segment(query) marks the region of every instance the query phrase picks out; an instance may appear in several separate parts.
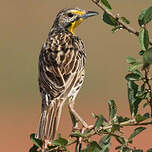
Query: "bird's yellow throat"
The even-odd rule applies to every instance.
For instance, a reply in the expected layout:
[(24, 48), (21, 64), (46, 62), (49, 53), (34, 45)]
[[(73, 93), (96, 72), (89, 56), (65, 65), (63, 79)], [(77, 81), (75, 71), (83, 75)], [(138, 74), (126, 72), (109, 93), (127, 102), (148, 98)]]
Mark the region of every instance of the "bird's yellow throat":
[[(72, 32), (70, 33), (74, 34), (74, 30), (79, 24), (83, 22), (83, 19), (81, 18), (78, 20), (74, 21), (70, 27), (68, 28), (69, 32)], [(74, 14), (82, 15), (86, 13), (82, 11), (81, 11), (79, 11), (75, 10), (71, 12)]]
[(73, 34), (74, 34), (74, 30), (79, 24), (83, 22), (83, 19), (79, 18), (81, 19), (74, 21), (70, 27), (68, 27), (68, 31), (72, 33)]

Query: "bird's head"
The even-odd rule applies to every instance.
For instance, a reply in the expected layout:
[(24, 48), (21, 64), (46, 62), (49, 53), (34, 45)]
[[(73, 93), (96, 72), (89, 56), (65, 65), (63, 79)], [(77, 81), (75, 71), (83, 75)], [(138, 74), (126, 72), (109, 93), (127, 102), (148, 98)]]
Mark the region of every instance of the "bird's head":
[(69, 8), (71, 9), (66, 9), (62, 10), (58, 13), (55, 21), (53, 26), (58, 27), (58, 26), (62, 28), (66, 29), (72, 33), (73, 35), (74, 33), (74, 29), (81, 23), (86, 19), (89, 17), (93, 16), (98, 15), (98, 12), (91, 11), (87, 11), (77, 8)]

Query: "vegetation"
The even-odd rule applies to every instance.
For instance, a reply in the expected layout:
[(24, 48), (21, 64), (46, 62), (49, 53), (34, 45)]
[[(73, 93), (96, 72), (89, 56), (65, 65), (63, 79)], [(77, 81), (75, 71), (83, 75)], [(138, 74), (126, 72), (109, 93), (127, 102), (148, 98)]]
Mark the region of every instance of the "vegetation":
[[(147, 8), (142, 11), (139, 15), (138, 19), (138, 23), (140, 27), (140, 31), (136, 31), (136, 30), (129, 26), (130, 22), (127, 18), (119, 15), (114, 15), (112, 12), (112, 8), (107, 0), (92, 0), (93, 3), (103, 11), (103, 21), (112, 27), (112, 31), (113, 33), (121, 30), (125, 30), (137, 36), (140, 49), (137, 55), (139, 55), (141, 60), (140, 61), (132, 57), (127, 57), (128, 69), (128, 73), (125, 78), (127, 82), (128, 92), (128, 101), (130, 109), (130, 118), (126, 117), (117, 115), (117, 107), (115, 101), (111, 100), (107, 101), (109, 108), (109, 119), (107, 120), (102, 114), (100, 115), (93, 114), (93, 116), (96, 120), (94, 127), (90, 129), (86, 129), (82, 128), (79, 130), (74, 131), (70, 134), (69, 139), (63, 139), (59, 134), (57, 139), (53, 141), (52, 146), (48, 147), (47, 152), (57, 152), (68, 151), (67, 148), (70, 145), (75, 145), (75, 152), (109, 152), (111, 143), (111, 138), (113, 138), (120, 144), (115, 147), (115, 151), (126, 152), (143, 152), (143, 150), (135, 147), (131, 149), (133, 143), (134, 137), (146, 130), (146, 125), (152, 125), (152, 90), (151, 83), (152, 77), (150, 77), (150, 66), (152, 63), (152, 42), (149, 37), (148, 30), (146, 26), (152, 19), (152, 7)], [(30, 152), (41, 152), (42, 145), (43, 145), (41, 140), (36, 139), (34, 134), (31, 134), (30, 138), (33, 143), (33, 146), (30, 150)], [(129, 138), (125, 137), (122, 128), (127, 127), (134, 126), (136, 127), (132, 133), (130, 134)], [(144, 114), (140, 114), (144, 112), (139, 112), (139, 108), (143, 105), (142, 110), (149, 105), (150, 109)], [(99, 135), (101, 139), (98, 141), (93, 140), (91, 137), (95, 137)], [(77, 121), (76, 118), (72, 115), (71, 117), (74, 125)], [(152, 148), (147, 150), (147, 152), (152, 152)]]

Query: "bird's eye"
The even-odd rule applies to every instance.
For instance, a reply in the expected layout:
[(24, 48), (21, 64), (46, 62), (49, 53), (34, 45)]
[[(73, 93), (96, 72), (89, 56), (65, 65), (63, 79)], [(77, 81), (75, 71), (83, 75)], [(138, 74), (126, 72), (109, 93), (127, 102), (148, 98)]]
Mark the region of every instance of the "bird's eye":
[(68, 17), (72, 17), (75, 16), (71, 13), (68, 13), (67, 15)]

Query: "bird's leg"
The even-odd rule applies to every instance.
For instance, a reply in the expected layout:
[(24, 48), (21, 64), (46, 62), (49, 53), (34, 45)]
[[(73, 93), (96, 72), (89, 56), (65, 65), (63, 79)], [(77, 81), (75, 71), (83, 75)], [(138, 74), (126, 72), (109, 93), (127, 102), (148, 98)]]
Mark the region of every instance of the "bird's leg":
[(45, 139), (43, 141), (42, 149), (41, 150), (42, 152), (46, 152), (46, 151), (48, 148), (48, 141), (49, 140)]
[(51, 146), (52, 144), (50, 140), (46, 139), (45, 139), (42, 141), (43, 143), (41, 151), (43, 152), (47, 152), (48, 150), (48, 146)]
[(69, 111), (71, 118), (73, 126), (73, 132), (75, 130), (79, 130), (78, 125), (78, 120), (75, 116), (71, 111), (69, 107)]
[(78, 126), (78, 121), (80, 121), (84, 128), (89, 129), (93, 127), (92, 125), (88, 125), (80, 116), (75, 110), (74, 107), (74, 100), (69, 99), (69, 105), (68, 105), (70, 113), (71, 114), (77, 119), (77, 121), (74, 126), (74, 128), (77, 128)]
[[(80, 152), (82, 147), (82, 137), (79, 137), (77, 143), (77, 151)], [(84, 133), (85, 129), (86, 128), (82, 128), (81, 131), (82, 135)]]

